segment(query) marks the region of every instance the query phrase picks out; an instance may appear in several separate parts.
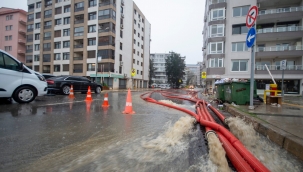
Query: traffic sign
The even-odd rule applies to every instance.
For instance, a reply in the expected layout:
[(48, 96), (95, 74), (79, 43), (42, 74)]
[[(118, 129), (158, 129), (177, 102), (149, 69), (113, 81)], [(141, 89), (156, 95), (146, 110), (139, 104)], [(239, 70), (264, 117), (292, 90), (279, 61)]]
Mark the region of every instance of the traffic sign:
[(206, 79), (206, 72), (202, 72), (202, 76), (200, 76), (204, 79)]
[(136, 75), (136, 72), (134, 68), (131, 70), (131, 75), (132, 77)]
[(248, 48), (249, 48), (253, 46), (256, 38), (256, 30), (253, 26), (253, 28), (250, 28), (247, 34), (246, 40), (246, 44)]
[(281, 62), (280, 60), (280, 70), (286, 70), (286, 60), (282, 60)]
[(254, 24), (256, 21), (258, 13), (258, 7), (256, 6), (252, 6), (249, 10), (249, 11), (246, 17), (246, 26), (249, 28), (251, 28)]

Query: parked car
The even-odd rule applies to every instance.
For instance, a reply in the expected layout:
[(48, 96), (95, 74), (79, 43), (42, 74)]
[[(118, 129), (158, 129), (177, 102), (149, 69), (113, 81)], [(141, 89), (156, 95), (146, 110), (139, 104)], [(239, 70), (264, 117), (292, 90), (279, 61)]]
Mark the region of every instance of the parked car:
[(70, 91), (71, 85), (73, 85), (73, 88), (74, 92), (79, 92), (86, 93), (88, 89), (88, 86), (90, 86), (91, 90), (99, 94), (103, 89), (103, 87), (101, 85), (94, 82), (84, 77), (78, 76), (71, 76), (67, 75), (65, 76), (57, 76), (47, 79), (48, 89), (50, 90), (54, 93), (55, 92), (59, 92), (63, 94), (68, 95)]
[(21, 103), (28, 103), (34, 100), (38, 96), (44, 96), (47, 92), (47, 84), (45, 78), (41, 74), (30, 69), (26, 67), (23, 63), (19, 61), (11, 55), (0, 49), (0, 98), (13, 98), (16, 102)]
[(53, 77), (55, 77), (55, 75), (49, 74), (42, 74), (46, 80), (47, 79)]

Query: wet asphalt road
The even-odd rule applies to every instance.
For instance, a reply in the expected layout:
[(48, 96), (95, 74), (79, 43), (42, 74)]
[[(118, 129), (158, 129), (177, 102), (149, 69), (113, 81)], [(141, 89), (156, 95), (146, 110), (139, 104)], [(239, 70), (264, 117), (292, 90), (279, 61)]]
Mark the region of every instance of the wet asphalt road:
[[(102, 108), (104, 94), (103, 92), (99, 95), (92, 94), (93, 100), (91, 103), (84, 102), (86, 94), (75, 94), (76, 98), (71, 101), (67, 96), (60, 95), (52, 96), (37, 97), (34, 102), (27, 104), (23, 104), (0, 102), (0, 171), (160, 171), (185, 171), (189, 169), (192, 171), (200, 171), (195, 167), (203, 160), (201, 157), (206, 154), (207, 147), (205, 144), (200, 127), (196, 125), (189, 135), (184, 138), (176, 147), (172, 148), (169, 147), (165, 148), (166, 152), (155, 151), (142, 147), (142, 143), (147, 142), (156, 138), (182, 117), (188, 116), (183, 113), (175, 110), (143, 101), (139, 96), (144, 92), (132, 92), (133, 110), (137, 113), (133, 115), (125, 115), (121, 113), (125, 107), (127, 92), (109, 92), (109, 102), (110, 106), (107, 110)], [(181, 102), (190, 107), (193, 105), (189, 102)]]

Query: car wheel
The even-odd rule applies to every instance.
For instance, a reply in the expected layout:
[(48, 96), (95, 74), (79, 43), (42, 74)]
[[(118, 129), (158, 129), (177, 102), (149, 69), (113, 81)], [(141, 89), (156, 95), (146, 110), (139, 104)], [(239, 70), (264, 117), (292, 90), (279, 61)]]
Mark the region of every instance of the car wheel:
[(68, 95), (70, 92), (70, 86), (69, 85), (65, 85), (61, 88), (63, 89), (61, 90), (63, 94)]
[(97, 86), (95, 90), (96, 95), (97, 94), (100, 94), (102, 90), (103, 89), (99, 86)]
[(36, 92), (34, 88), (29, 86), (23, 86), (19, 88), (14, 92), (13, 98), (16, 102), (21, 103), (28, 103), (34, 100), (36, 96)]

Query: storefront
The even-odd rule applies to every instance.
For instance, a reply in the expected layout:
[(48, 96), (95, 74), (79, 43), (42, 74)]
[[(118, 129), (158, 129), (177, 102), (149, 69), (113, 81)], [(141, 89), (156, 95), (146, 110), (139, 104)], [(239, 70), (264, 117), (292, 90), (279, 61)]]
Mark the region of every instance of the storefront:
[[(300, 80), (294, 80), (286, 79), (285, 81), (284, 79), (283, 89), (285, 94), (300, 94), (301, 90), (300, 89)], [(258, 93), (260, 93), (264, 92), (265, 88), (266, 88), (266, 84), (273, 84), (273, 82), (272, 80), (268, 80), (264, 79), (265, 80), (259, 79), (256, 80), (256, 81)], [(278, 87), (278, 90), (282, 90), (282, 80), (276, 80), (276, 83)]]

